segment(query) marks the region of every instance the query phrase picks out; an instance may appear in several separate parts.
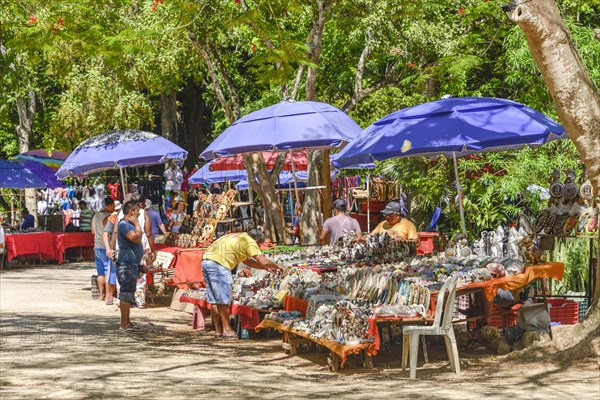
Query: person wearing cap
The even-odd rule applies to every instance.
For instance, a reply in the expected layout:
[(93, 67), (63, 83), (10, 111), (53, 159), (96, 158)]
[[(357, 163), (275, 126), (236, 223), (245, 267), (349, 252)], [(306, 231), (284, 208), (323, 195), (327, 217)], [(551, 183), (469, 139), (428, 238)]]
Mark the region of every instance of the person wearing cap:
[(332, 244), (338, 241), (344, 234), (344, 230), (349, 232), (352, 231), (356, 233), (358, 239), (360, 240), (361, 236), (361, 231), (360, 226), (357, 220), (347, 215), (346, 212), (347, 207), (345, 202), (341, 199), (337, 199), (332, 203), (334, 216), (328, 219), (324, 222), (320, 237), (320, 244), (323, 245), (327, 244), (327, 237), (329, 234), (329, 244)]
[(265, 242), (265, 235), (259, 229), (252, 229), (247, 233), (233, 233), (222, 236), (208, 247), (203, 257), (202, 264), (202, 270), (206, 288), (206, 299), (211, 305), (211, 316), (216, 337), (237, 338), (236, 332), (230, 326), (229, 309), (233, 295), (232, 286), (233, 282), (232, 271), (239, 263), (243, 263), (253, 268), (274, 271), (282, 269), (262, 254), (259, 248), (261, 244)]
[(33, 215), (28, 212), (30, 211), (26, 208), (24, 208), (21, 213), (23, 219), (21, 224), (19, 227), (20, 230), (24, 230), (29, 228), (33, 228), (35, 225), (35, 219)]
[(100, 300), (105, 302), (106, 296), (106, 291), (105, 266), (107, 259), (106, 250), (103, 238), (103, 234), (108, 218), (114, 210), (114, 202), (112, 198), (106, 197), (103, 202), (104, 207), (97, 213), (93, 215), (90, 226), (94, 237), (94, 246), (95, 260), (97, 272), (97, 283), (100, 294)]
[(396, 240), (418, 240), (418, 233), (415, 225), (406, 217), (406, 213), (403, 208), (400, 202), (396, 201), (390, 201), (382, 211), (382, 213), (385, 217), (385, 221), (382, 221), (370, 234), (380, 233), (379, 234), (386, 232), (393, 238)]
[(166, 229), (159, 212), (151, 208), (153, 202), (149, 199), (146, 199), (145, 204), (145, 208), (150, 218), (151, 223), (152, 233), (155, 237), (158, 235), (167, 233)]

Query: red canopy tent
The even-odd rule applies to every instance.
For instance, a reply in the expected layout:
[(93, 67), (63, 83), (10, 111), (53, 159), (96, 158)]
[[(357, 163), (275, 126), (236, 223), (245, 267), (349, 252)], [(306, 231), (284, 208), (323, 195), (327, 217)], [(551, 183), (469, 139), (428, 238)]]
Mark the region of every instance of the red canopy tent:
[[(214, 160), (211, 165), (210, 170), (215, 171), (238, 170), (244, 170), (245, 168), (242, 154), (229, 157), (225, 157)], [(304, 171), (308, 169), (307, 154), (306, 148), (302, 150), (293, 152), (293, 158), (295, 170), (300, 171)], [(278, 152), (267, 152), (262, 152), (268, 170), (272, 170), (275, 164)], [(282, 170), (289, 171), (293, 171), (294, 169), (292, 165), (290, 152), (287, 152), (286, 156), (286, 160)]]

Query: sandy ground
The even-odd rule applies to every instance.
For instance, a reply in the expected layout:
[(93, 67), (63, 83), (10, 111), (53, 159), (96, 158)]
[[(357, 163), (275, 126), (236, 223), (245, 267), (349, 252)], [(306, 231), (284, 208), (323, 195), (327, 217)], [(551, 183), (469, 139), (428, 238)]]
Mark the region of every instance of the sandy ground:
[(145, 398), (278, 398), (285, 396), (292, 398), (357, 398), (466, 399), (470, 398), (515, 399), (600, 399), (600, 373), (598, 360), (590, 359), (566, 366), (548, 363), (514, 363), (501, 360), (474, 344), (460, 353), (462, 373), (457, 376), (450, 371), (439, 343), (429, 343), (429, 363), (419, 362), (416, 381), (410, 381), (400, 367), (400, 345), (386, 343), (386, 347), (375, 359), (375, 371), (367, 371), (353, 358), (340, 373), (330, 373), (326, 363), (327, 353), (304, 349), (297, 357), (283, 354), (280, 338), (254, 337), (245, 341), (227, 341), (212, 338), (209, 334), (191, 330), (191, 315), (161, 307), (132, 311), (132, 319), (145, 325), (144, 333), (124, 334), (117, 330), (119, 316), (116, 307), (91, 300), (90, 277), (94, 271), (90, 262), (63, 266), (26, 267), (0, 272), (0, 399), (38, 398), (59, 399), (116, 398), (128, 397)]

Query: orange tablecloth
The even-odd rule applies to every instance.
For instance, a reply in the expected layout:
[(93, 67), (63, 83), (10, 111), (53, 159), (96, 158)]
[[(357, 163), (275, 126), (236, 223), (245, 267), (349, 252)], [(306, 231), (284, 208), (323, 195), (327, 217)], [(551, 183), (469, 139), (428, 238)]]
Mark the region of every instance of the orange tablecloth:
[(380, 350), (381, 346), (381, 340), (378, 327), (376, 322), (387, 321), (393, 322), (398, 325), (411, 325), (422, 324), (426, 322), (432, 323), (433, 319), (425, 319), (418, 317), (377, 317), (375, 318), (369, 318), (369, 335), (374, 338), (374, 345), (376, 350)]
[(37, 232), (33, 233), (5, 234), (5, 245), (8, 251), (7, 253), (7, 257), (9, 261), (16, 257), (24, 255), (38, 254), (45, 259), (53, 260), (57, 258), (55, 242), (54, 237), (52, 232)]
[(288, 332), (308, 339), (327, 348), (341, 357), (341, 367), (343, 367), (349, 355), (358, 354), (363, 350), (367, 350), (369, 356), (376, 356), (377, 350), (373, 342), (368, 342), (355, 345), (347, 345), (321, 338), (312, 338), (307, 332), (295, 330), (275, 321), (265, 319), (255, 328), (258, 333), (261, 329), (270, 328), (276, 329), (283, 332)]
[[(206, 286), (205, 285), (202, 272), (202, 264), (201, 264), (205, 249), (197, 248), (192, 248), (188, 249), (176, 247), (167, 247), (160, 250), (161, 251), (173, 253), (175, 258), (174, 262), (175, 274), (173, 280), (176, 285), (182, 289), (187, 289), (191, 287), (195, 289)], [(196, 282), (189, 285), (182, 282)]]
[(58, 264), (62, 264), (63, 262), (65, 250), (69, 248), (86, 247), (94, 247), (94, 234), (90, 232), (68, 232), (66, 233), (53, 233), (54, 237), (54, 241), (56, 248), (56, 253)]
[(463, 291), (478, 288), (483, 288), (487, 298), (490, 302), (496, 294), (499, 288), (505, 290), (513, 290), (521, 288), (525, 286), (532, 281), (539, 278), (551, 278), (557, 280), (562, 280), (564, 272), (564, 263), (554, 262), (548, 262), (544, 264), (529, 266), (525, 266), (523, 273), (512, 276), (493, 279), (483, 282), (473, 283), (461, 286), (457, 291), (458, 296)]

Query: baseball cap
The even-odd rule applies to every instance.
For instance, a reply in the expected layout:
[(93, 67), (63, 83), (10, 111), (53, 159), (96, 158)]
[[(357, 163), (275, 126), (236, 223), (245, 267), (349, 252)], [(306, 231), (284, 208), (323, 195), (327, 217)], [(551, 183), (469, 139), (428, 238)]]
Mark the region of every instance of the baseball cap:
[(332, 207), (335, 209), (340, 210), (346, 210), (347, 207), (346, 202), (341, 199), (337, 199), (332, 203)]
[(114, 200), (115, 210), (115, 211), (119, 211), (121, 209), (122, 205), (121, 205), (120, 201), (116, 200), (115, 202)]
[(396, 213), (400, 214), (401, 212), (401, 206), (399, 202), (397, 201), (389, 201), (386, 206), (381, 212), (385, 215), (393, 214)]

